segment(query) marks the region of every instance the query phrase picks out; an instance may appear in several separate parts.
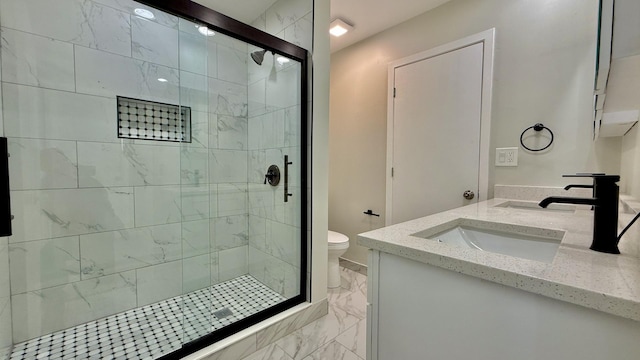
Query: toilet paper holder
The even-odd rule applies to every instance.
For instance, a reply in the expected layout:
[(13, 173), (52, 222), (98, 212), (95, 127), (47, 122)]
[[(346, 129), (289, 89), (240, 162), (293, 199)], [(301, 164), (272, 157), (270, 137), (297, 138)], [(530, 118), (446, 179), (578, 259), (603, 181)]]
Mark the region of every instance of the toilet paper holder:
[(366, 210), (368, 211), (363, 212), (364, 214), (372, 216), (380, 217), (380, 214), (376, 214), (370, 209)]

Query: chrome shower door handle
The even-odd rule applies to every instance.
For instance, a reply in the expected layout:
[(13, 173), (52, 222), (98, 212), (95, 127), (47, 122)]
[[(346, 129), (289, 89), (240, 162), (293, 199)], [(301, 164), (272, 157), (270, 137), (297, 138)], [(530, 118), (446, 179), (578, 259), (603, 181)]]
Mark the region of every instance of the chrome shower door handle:
[(288, 155), (284, 155), (284, 202), (288, 202), (289, 195), (290, 196), (294, 196), (288, 192), (289, 178), (289, 171), (288, 169), (289, 165), (294, 164), (291, 162), (289, 162), (289, 157)]

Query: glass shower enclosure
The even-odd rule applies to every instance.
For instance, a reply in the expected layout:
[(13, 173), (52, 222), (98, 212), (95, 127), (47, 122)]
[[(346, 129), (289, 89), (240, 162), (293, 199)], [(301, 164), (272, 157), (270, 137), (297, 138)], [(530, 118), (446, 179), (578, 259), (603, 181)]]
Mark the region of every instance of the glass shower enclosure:
[(146, 5), (128, 0), (0, 0), (2, 129), (7, 142), (12, 234), (0, 246), (0, 306), (0, 340), (4, 358), (25, 359), (44, 357), (51, 359), (107, 358), (140, 359), (172, 358), (188, 354), (306, 300), (307, 292), (307, 51), (191, 2), (145, 1)]

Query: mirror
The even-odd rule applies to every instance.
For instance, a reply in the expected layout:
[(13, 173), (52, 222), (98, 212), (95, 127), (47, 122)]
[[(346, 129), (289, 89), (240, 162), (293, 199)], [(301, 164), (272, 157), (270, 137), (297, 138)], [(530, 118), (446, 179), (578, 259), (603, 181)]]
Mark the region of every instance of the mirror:
[(600, 0), (599, 38), (596, 71), (594, 98), (595, 109), (594, 128), (594, 138), (622, 136), (629, 132), (638, 120), (638, 111), (640, 104), (633, 99), (633, 94), (638, 92), (638, 71), (633, 69), (640, 64), (640, 25), (637, 20), (640, 13), (640, 2), (633, 0)]

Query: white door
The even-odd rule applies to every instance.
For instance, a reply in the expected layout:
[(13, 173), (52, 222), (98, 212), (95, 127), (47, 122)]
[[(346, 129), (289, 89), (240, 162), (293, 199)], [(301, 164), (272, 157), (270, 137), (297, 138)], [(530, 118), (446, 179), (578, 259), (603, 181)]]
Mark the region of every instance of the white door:
[[(480, 145), (483, 84), (483, 60), (484, 44), (481, 42), (425, 58), (394, 68), (393, 128), (392, 149), (391, 223), (398, 223), (477, 202), (479, 185)], [(471, 200), (465, 199), (462, 195), (468, 190), (477, 195)]]

